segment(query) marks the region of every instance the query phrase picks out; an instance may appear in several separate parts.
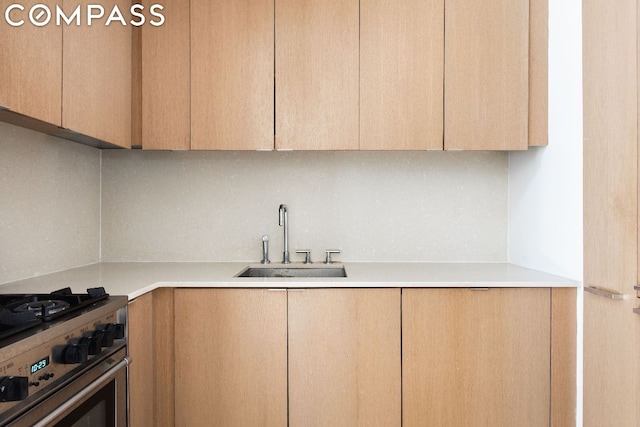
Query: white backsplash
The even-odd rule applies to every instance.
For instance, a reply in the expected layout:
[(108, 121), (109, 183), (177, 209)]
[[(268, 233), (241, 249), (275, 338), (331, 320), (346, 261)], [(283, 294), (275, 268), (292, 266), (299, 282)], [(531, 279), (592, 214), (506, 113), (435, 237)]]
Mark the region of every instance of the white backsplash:
[(0, 122), (0, 283), (88, 264), (100, 261), (100, 150)]
[(271, 261), (282, 260), (283, 233), (278, 224), (278, 207), (281, 202), (289, 205), (290, 241), (291, 260), (302, 260), (294, 249), (311, 249), (314, 262), (323, 260), (325, 248), (343, 250), (335, 259), (346, 261), (456, 261), (507, 262), (507, 216), (508, 159), (506, 153), (491, 152), (162, 152), (104, 150), (102, 171), (102, 261), (258, 261), (261, 257), (261, 235), (268, 234), (271, 240)]

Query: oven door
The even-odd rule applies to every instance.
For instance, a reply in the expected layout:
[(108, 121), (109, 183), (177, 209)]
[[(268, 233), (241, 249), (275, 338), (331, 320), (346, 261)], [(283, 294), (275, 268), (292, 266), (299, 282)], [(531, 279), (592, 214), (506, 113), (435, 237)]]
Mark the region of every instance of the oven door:
[(45, 400), (39, 403), (9, 425), (14, 426), (58, 426), (125, 427), (127, 423), (127, 369), (129, 362), (125, 347), (65, 386)]

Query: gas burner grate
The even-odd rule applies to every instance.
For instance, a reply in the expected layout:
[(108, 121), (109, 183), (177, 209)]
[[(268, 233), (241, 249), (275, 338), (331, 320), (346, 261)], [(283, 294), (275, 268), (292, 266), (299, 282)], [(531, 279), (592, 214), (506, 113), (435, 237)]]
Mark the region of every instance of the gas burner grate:
[(13, 308), (13, 312), (33, 312), (38, 318), (48, 318), (69, 308), (70, 304), (67, 302), (60, 300), (39, 300), (35, 301), (28, 301)]

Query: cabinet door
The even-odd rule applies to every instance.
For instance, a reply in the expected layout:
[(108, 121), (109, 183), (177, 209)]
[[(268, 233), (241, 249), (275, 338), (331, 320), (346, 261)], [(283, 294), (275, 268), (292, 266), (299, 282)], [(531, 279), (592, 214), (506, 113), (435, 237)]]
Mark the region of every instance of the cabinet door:
[(191, 0), (191, 79), (192, 149), (247, 150), (274, 148), (274, 0)]
[(443, 148), (443, 79), (444, 57), (444, 0), (406, 0), (391, 2), (380, 0), (362, 0), (360, 6), (360, 149), (371, 150), (418, 150)]
[(584, 268), (585, 286), (597, 286), (621, 293), (632, 293), (638, 272), (638, 224), (637, 210), (638, 184), (638, 99), (637, 95), (638, 81), (636, 58), (636, 0), (617, 1), (615, 7), (605, 0), (585, 0), (583, 7), (583, 40), (584, 170)]
[(291, 426), (401, 426), (400, 310), (400, 289), (313, 289), (300, 291), (289, 290), (289, 420)]
[(499, 289), (495, 288), (487, 291), (462, 289), (402, 289), (403, 426), (446, 425), (456, 426), (471, 425), (502, 426), (549, 426), (550, 407), (550, 289)]
[(154, 380), (155, 376), (153, 336), (154, 336), (153, 293), (148, 293), (130, 302), (128, 308), (128, 352), (134, 362), (129, 367), (129, 420), (132, 427), (148, 425), (149, 421), (154, 419), (155, 399), (151, 396), (154, 396)]
[(525, 150), (528, 146), (528, 76), (529, 1), (495, 0), (484, 0), (471, 4), (464, 0), (446, 0), (445, 47), (444, 149), (491, 150)]
[(3, 22), (0, 26), (0, 38), (3, 42), (0, 51), (0, 104), (15, 112), (59, 126), (61, 122), (62, 58), (62, 29), (55, 25), (55, 15), (52, 22), (40, 28), (29, 23), (29, 10), (36, 4), (43, 4), (55, 12), (55, 1), (34, 1), (20, 2), (25, 11), (15, 9), (8, 15), (12, 21), (26, 21), (22, 26), (14, 27), (4, 21), (4, 11), (16, 1), (0, 1)]
[(640, 374), (638, 364), (639, 352), (637, 336), (639, 319), (632, 311), (638, 304), (633, 286), (638, 282), (638, 127), (637, 2), (633, 0), (622, 0), (615, 3), (615, 7), (603, 0), (584, 0), (583, 5), (584, 197), (584, 287), (597, 287), (628, 296), (622, 300), (610, 300), (588, 292), (584, 292), (584, 426), (614, 425), (619, 426), (637, 426), (640, 422)]
[[(142, 149), (188, 150), (190, 146), (191, 117), (190, 112), (190, 45), (189, 0), (173, 0), (164, 4), (163, 13), (166, 19), (163, 25), (158, 27), (146, 24), (141, 27), (142, 34), (141, 38), (142, 106)], [(142, 2), (146, 12), (156, 1), (146, 0)]]
[(219, 425), (224, 426), (287, 426), (287, 292), (260, 289), (175, 289), (175, 417), (177, 426)]
[(128, 352), (133, 361), (129, 368), (129, 420), (132, 427), (145, 426), (164, 427), (174, 426), (174, 315), (174, 288), (159, 288), (150, 293), (145, 294), (130, 302), (128, 308)]
[(276, 148), (302, 150), (340, 150), (359, 149), (359, 2), (355, 0), (276, 0)]
[[(125, 16), (131, 5), (130, 2), (110, 0), (101, 2), (105, 10), (105, 16), (89, 25), (85, 21), (80, 25), (63, 25), (63, 61), (62, 126), (79, 132), (85, 135), (127, 148), (131, 146), (131, 107), (132, 43), (131, 27), (128, 22), (125, 27), (117, 20), (106, 27), (105, 22), (116, 3)], [(64, 0), (63, 9), (72, 12), (79, 4), (84, 14), (91, 1), (78, 1)]]
[(548, 26), (549, 0), (529, 0), (530, 5), (529, 12), (529, 71), (528, 78), (529, 82), (528, 141), (529, 146), (548, 146), (548, 118), (549, 114), (548, 101), (548, 53), (549, 49), (548, 38)]
[(637, 338), (639, 316), (633, 313), (635, 300), (611, 300), (586, 292), (584, 293), (584, 426), (637, 426), (640, 420), (640, 414), (638, 410), (639, 374), (638, 362), (640, 355)]

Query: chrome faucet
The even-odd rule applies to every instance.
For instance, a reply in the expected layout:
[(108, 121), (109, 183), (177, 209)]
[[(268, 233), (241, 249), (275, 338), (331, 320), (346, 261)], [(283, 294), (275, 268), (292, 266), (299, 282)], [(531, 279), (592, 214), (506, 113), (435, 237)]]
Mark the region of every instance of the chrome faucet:
[(284, 230), (284, 245), (283, 260), (283, 264), (289, 264), (290, 262), (288, 246), (288, 217), (287, 206), (282, 203), (279, 207), (279, 226), (283, 226)]

